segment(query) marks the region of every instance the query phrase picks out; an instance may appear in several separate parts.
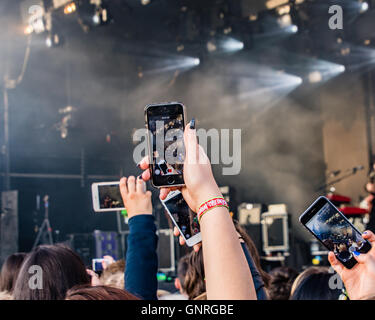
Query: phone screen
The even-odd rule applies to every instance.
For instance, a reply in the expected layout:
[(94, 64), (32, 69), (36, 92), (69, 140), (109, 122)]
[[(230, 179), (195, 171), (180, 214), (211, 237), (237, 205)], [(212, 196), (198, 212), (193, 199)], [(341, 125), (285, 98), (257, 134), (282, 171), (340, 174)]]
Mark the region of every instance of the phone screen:
[(199, 233), (200, 231), (197, 214), (190, 209), (188, 205), (185, 201), (181, 193), (178, 193), (177, 195), (170, 199), (164, 202), (164, 203), (175, 222), (180, 230), (183, 234), (186, 240), (187, 240)]
[(150, 143), (151, 147), (152, 171), (152, 179), (155, 186), (183, 184), (183, 164), (185, 156), (185, 152), (183, 136), (184, 132), (184, 113), (182, 104), (172, 104), (170, 105), (157, 105), (148, 107), (147, 112), (147, 117), (148, 127), (150, 131), (151, 139)]
[(99, 199), (100, 209), (119, 208), (124, 208), (124, 206), (119, 187), (119, 184), (115, 184), (111, 185), (98, 185), (98, 193)]
[(369, 243), (365, 240), (363, 238), (360, 232), (356, 230), (344, 216), (330, 202), (326, 202), (306, 223), (305, 225), (329, 250), (334, 252), (337, 258), (344, 264), (352, 259), (354, 260), (353, 253), (354, 251), (361, 252), (367, 252)]

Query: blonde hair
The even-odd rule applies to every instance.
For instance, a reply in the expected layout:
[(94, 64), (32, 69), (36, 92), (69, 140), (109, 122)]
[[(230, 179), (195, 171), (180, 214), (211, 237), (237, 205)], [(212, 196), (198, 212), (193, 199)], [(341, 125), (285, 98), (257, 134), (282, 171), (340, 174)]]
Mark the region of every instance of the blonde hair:
[(103, 285), (117, 288), (122, 289), (124, 289), (124, 279), (125, 261), (123, 260), (119, 260), (109, 265), (103, 272), (100, 278), (101, 281)]

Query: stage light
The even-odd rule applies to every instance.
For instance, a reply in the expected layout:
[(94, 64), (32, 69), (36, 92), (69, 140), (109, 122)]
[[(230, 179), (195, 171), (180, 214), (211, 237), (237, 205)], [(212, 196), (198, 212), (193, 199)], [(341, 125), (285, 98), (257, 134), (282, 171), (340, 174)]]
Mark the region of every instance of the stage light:
[(147, 5), (152, 1), (150, 0), (141, 0), (141, 4), (143, 5)]
[(281, 28), (285, 28), (292, 25), (292, 20), (291, 15), (287, 14), (285, 15), (284, 15), (278, 18), (278, 23)]
[(366, 12), (369, 8), (369, 4), (366, 2), (362, 2), (364, 3), (361, 3), (360, 7), (360, 11), (361, 13)]
[(319, 83), (325, 81), (327, 81), (336, 76), (346, 71), (346, 69), (344, 65), (336, 64), (331, 62), (319, 60), (317, 60), (311, 66), (311, 70), (307, 77), (309, 82), (312, 83)]
[(207, 42), (206, 47), (208, 52), (212, 53), (216, 52), (217, 53), (224, 53), (235, 52), (243, 49), (244, 48), (244, 44), (243, 42), (233, 38), (227, 37), (222, 37), (224, 38), (213, 39)]
[[(201, 60), (197, 57), (192, 57), (176, 55), (171, 55), (167, 58), (156, 58), (155, 60), (154, 67), (143, 71), (143, 75), (150, 74), (154, 74), (177, 71), (185, 71), (200, 65)], [(151, 61), (152, 58), (148, 60)]]
[(238, 98), (241, 100), (247, 100), (252, 108), (261, 108), (264, 110), (271, 107), (289, 94), (303, 83), (303, 79), (301, 77), (283, 72), (279, 70), (275, 70), (264, 66), (253, 64), (248, 65), (238, 65), (238, 68), (232, 68), (232, 73), (237, 74), (239, 92)]
[(291, 13), (290, 12), (290, 5), (285, 5), (281, 6), (277, 8), (276, 9), (277, 14), (281, 16), (287, 14)]
[(294, 25), (290, 25), (292, 26), (288, 27), (292, 33), (297, 33), (298, 31), (298, 26)]
[(76, 9), (76, 4), (73, 2), (72, 2), (68, 4), (64, 7), (64, 14), (70, 14), (76, 11), (77, 7)]
[(24, 34), (28, 35), (32, 33), (33, 32), (33, 28), (30, 24), (29, 26), (25, 27), (24, 32)]
[(99, 12), (96, 12), (93, 17), (92, 20), (93, 18), (93, 22), (95, 25), (99, 25), (101, 20), (100, 17), (100, 16)]
[(223, 42), (222, 46), (224, 50), (230, 52), (242, 50), (244, 47), (244, 43), (233, 38), (230, 38), (230, 39), (223, 41)]

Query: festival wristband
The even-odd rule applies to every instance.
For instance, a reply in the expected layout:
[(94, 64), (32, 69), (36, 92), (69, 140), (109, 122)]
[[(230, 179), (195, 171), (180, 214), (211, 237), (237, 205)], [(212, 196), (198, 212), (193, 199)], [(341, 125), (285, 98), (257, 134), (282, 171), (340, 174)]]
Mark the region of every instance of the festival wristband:
[(201, 204), (198, 210), (197, 216), (198, 214), (198, 219), (199, 223), (200, 223), (202, 216), (207, 212), (217, 207), (224, 207), (228, 209), (229, 211), (229, 207), (227, 203), (224, 198), (220, 197), (218, 198), (214, 198), (207, 201)]

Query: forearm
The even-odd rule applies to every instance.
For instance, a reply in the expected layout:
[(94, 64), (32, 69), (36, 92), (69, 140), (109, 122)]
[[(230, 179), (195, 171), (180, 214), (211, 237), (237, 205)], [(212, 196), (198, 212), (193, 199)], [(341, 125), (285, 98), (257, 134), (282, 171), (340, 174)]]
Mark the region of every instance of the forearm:
[(254, 285), (248, 264), (239, 241), (237, 234), (232, 221), (226, 208), (218, 207), (207, 212), (201, 219), (201, 225), (203, 252), (205, 270), (207, 294), (208, 299), (218, 299), (222, 300), (241, 299), (256, 299), (256, 295)]
[(153, 216), (151, 215), (139, 215), (129, 219), (129, 227), (128, 246), (126, 256), (125, 281), (125, 289), (130, 292), (146, 300), (156, 300), (157, 282), (157, 278), (156, 277), (158, 264), (156, 251), (157, 243), (156, 228)]

